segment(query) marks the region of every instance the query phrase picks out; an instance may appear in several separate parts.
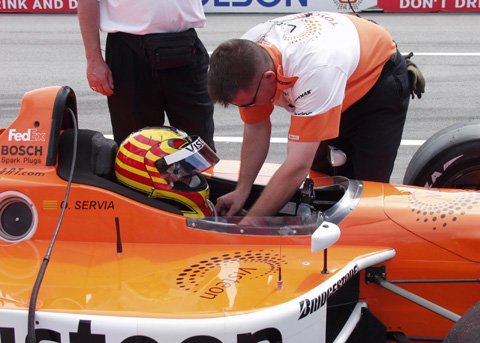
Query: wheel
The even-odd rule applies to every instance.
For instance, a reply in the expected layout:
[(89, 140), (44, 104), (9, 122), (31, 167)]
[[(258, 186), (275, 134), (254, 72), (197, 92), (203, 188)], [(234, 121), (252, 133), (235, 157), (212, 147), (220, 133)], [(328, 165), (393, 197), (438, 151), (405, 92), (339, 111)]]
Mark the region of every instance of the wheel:
[(480, 324), (480, 302), (478, 302), (463, 315), (455, 324), (448, 334), (443, 343), (471, 343), (480, 341), (480, 330), (478, 329)]
[(473, 121), (468, 123), (456, 124), (443, 129), (428, 139), (417, 151), (414, 155), (407, 168), (404, 178), (403, 183), (407, 185), (441, 188), (480, 189), (480, 121)]

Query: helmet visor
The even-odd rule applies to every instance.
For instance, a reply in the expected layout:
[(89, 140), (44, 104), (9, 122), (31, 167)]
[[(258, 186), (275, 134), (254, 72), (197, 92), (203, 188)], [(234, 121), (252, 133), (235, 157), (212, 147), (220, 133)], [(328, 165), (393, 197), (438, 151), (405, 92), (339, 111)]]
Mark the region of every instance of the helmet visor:
[(219, 160), (218, 156), (211, 149), (200, 137), (192, 137), (192, 142), (181, 149), (156, 161), (155, 165), (158, 170), (164, 179), (170, 182), (180, 181), (188, 183), (191, 176), (195, 175), (195, 172), (201, 172), (214, 166)]

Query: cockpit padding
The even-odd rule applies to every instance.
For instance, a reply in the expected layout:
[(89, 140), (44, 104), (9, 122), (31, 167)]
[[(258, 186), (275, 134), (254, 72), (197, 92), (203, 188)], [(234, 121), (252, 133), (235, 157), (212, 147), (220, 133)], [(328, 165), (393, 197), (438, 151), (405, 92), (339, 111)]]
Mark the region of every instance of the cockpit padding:
[[(136, 191), (117, 182), (115, 176), (114, 169), (115, 159), (118, 148), (117, 144), (112, 140), (105, 138), (100, 132), (82, 129), (78, 131), (77, 155), (76, 159), (75, 168), (72, 181), (75, 183), (88, 185), (105, 189), (124, 196), (133, 200), (158, 209), (177, 214), (182, 215), (182, 213), (178, 208), (154, 198), (150, 198), (145, 194)], [(58, 165), (57, 173), (63, 180), (67, 181), (69, 177), (73, 154), (74, 130), (69, 128), (61, 134), (59, 142)]]

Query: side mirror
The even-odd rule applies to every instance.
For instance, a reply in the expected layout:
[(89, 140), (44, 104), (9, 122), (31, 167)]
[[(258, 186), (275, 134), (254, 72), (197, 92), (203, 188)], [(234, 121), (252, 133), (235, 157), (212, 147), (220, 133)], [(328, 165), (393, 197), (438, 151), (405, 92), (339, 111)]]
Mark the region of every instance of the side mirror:
[(336, 225), (332, 223), (327, 222), (323, 222), (316, 230), (311, 237), (311, 250), (313, 253), (321, 251), (329, 247), (335, 243), (339, 239), (340, 235), (340, 228)]

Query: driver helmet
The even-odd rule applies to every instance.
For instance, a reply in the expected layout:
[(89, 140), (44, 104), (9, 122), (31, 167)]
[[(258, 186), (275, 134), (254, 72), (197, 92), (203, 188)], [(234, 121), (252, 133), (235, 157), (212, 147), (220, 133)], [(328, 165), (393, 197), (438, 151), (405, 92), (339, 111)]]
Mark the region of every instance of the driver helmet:
[(118, 181), (132, 188), (148, 194), (151, 198), (159, 198), (174, 205), (179, 208), (185, 216), (203, 218), (211, 215), (213, 206), (209, 200), (209, 187), (205, 176), (199, 173), (217, 164), (220, 159), (200, 137), (189, 136), (184, 132), (173, 127), (163, 126), (162, 127), (146, 128), (131, 134), (120, 145), (115, 162), (115, 173)]

